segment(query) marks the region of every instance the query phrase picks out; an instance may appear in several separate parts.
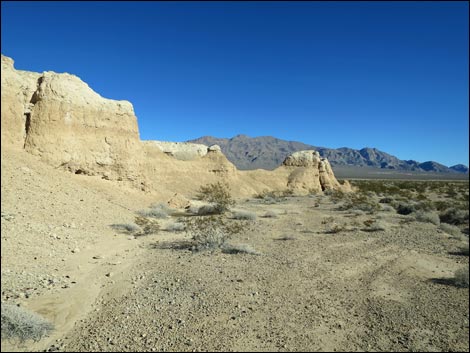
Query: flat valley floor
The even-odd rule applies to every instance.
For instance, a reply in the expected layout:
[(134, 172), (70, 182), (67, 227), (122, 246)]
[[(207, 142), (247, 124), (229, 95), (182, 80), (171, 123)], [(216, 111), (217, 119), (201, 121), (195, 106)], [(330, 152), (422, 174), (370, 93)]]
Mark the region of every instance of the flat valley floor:
[[(154, 234), (136, 237), (116, 232), (110, 224), (133, 222), (135, 212), (155, 202), (152, 197), (91, 177), (58, 172), (24, 154), (2, 157), (2, 302), (15, 303), (40, 314), (54, 323), (56, 330), (39, 342), (16, 343), (2, 340), (2, 351), (372, 351), (469, 351), (469, 290), (453, 284), (454, 271), (468, 266), (468, 257), (461, 250), (468, 236), (451, 236), (434, 224), (415, 221), (413, 217), (382, 209), (373, 214), (338, 209), (338, 202), (327, 196), (284, 197), (270, 201), (255, 198), (238, 200), (235, 209), (256, 213), (256, 218), (245, 231), (229, 239), (232, 244), (246, 244), (259, 254), (191, 251), (186, 233), (163, 230), (178, 216), (159, 221), (162, 229)], [(378, 220), (384, 227), (373, 231), (366, 225)]]

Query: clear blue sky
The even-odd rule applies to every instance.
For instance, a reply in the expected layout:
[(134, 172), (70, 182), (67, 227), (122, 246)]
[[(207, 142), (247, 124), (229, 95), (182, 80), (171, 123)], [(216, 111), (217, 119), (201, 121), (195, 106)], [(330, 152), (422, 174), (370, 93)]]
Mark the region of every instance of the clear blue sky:
[(1, 2), (1, 52), (15, 59), (15, 68), (40, 72), (49, 70), (76, 74), (104, 97), (129, 100), (134, 105), (142, 139), (182, 141), (206, 135), (229, 137), (239, 134), (254, 136), (271, 136), (327, 147), (375, 147), (403, 159), (432, 160), (448, 165), (460, 163), (468, 165), (469, 151), (469, 46), (469, 6), (466, 2), (129, 2)]

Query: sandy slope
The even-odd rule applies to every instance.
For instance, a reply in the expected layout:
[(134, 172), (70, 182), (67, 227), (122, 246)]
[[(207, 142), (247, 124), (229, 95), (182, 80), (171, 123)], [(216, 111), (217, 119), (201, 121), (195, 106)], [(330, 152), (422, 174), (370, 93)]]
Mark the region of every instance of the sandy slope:
[[(445, 284), (456, 269), (468, 264), (468, 257), (453, 253), (461, 243), (441, 232), (432, 224), (405, 222), (407, 217), (383, 212), (378, 214), (387, 225), (387, 231), (367, 233), (356, 228), (371, 216), (357, 216), (334, 210), (336, 206), (325, 197), (290, 198), (277, 204), (265, 204), (257, 200), (239, 200), (238, 208), (249, 210), (260, 216), (270, 209), (279, 213), (278, 218), (258, 218), (252, 229), (234, 238), (233, 243), (245, 243), (260, 251), (261, 255), (192, 252), (183, 247), (185, 235), (162, 231), (154, 235), (134, 239), (111, 230), (109, 224), (132, 222), (135, 211), (146, 207), (159, 198), (108, 181), (56, 171), (24, 153), (3, 150), (2, 155), (2, 300), (18, 303), (47, 317), (57, 328), (53, 335), (37, 343), (19, 347), (2, 341), (2, 350), (121, 351), (192, 351), (215, 350), (245, 351), (418, 350), (448, 351), (469, 350), (468, 290)], [(330, 217), (354, 230), (333, 234), (325, 234), (326, 225), (321, 222)], [(286, 236), (294, 239), (280, 240)]]

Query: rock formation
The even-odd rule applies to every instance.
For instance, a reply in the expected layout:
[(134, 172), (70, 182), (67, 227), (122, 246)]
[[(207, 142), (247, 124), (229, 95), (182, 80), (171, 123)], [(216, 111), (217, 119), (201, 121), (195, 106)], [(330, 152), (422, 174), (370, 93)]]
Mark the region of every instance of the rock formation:
[(143, 179), (137, 157), (142, 151), (136, 118), (131, 103), (126, 101), (117, 101), (103, 98), (77, 77), (66, 73), (62, 74), (47, 72), (40, 74), (14, 70), (12, 60), (2, 55), (2, 138), (18, 147), (23, 146), (27, 152), (40, 156), (42, 160), (57, 167), (65, 168), (77, 174), (100, 175), (107, 179), (118, 180), (126, 179), (138, 183), (138, 179)]
[(13, 67), (13, 60), (2, 55), (2, 89), (1, 104), (2, 148), (20, 149), (40, 157), (45, 162), (53, 166), (76, 174), (95, 175), (108, 180), (123, 181), (141, 189), (169, 197), (176, 192), (188, 196), (193, 193), (202, 185), (220, 180), (228, 182), (236, 196), (250, 196), (265, 189), (282, 190), (288, 188), (297, 193), (318, 192), (332, 188), (344, 188), (335, 178), (327, 160), (320, 158), (316, 151), (297, 152), (286, 158), (282, 166), (273, 171), (238, 171), (222, 152), (218, 145), (206, 146), (198, 144), (140, 140), (136, 117), (131, 102), (103, 98), (78, 77), (67, 73), (60, 74), (52, 72), (36, 73), (18, 70)]
[(294, 153), (286, 158), (283, 163), (282, 168), (287, 168), (290, 172), (288, 178), (287, 187), (295, 193), (319, 192), (330, 189), (341, 189), (345, 191), (349, 191), (349, 185), (341, 185), (336, 179), (329, 163), (327, 159), (321, 158), (319, 152), (312, 150), (305, 151), (299, 151)]
[(208, 151), (208, 147), (206, 145), (183, 142), (175, 142), (157, 141), (151, 140), (153, 141), (142, 141), (146, 144), (152, 145), (160, 149), (162, 152), (179, 160), (193, 160), (202, 157), (206, 155)]

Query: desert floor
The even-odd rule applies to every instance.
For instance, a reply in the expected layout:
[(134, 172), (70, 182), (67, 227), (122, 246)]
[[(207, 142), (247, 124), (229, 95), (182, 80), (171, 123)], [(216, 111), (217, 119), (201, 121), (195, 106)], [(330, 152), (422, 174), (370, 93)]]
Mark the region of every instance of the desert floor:
[[(469, 291), (451, 284), (454, 271), (468, 265), (468, 256), (459, 251), (465, 239), (448, 235), (433, 224), (414, 221), (412, 217), (382, 210), (372, 215), (363, 212), (341, 211), (331, 197), (320, 195), (281, 198), (272, 202), (254, 198), (238, 200), (235, 209), (250, 211), (258, 216), (247, 230), (231, 239), (232, 244), (247, 244), (260, 254), (191, 251), (187, 246), (188, 236), (183, 232), (164, 231), (165, 225), (174, 221), (176, 217), (160, 220), (161, 230), (154, 234), (136, 237), (116, 232), (110, 224), (133, 222), (136, 212), (156, 201), (153, 197), (101, 179), (58, 171), (21, 152), (2, 154), (2, 239), (2, 302), (18, 304), (49, 319), (56, 326), (52, 334), (38, 342), (15, 343), (2, 340), (2, 351), (308, 351), (469, 351)], [(386, 230), (367, 231), (363, 221), (378, 219)], [(268, 211), (275, 213), (277, 217), (263, 217)], [(339, 231), (331, 232), (333, 222)]]

